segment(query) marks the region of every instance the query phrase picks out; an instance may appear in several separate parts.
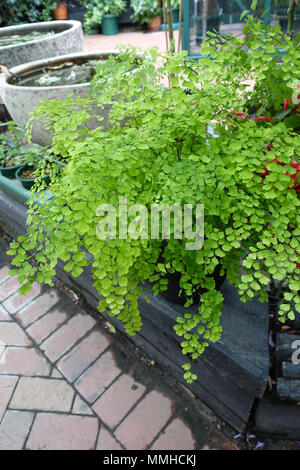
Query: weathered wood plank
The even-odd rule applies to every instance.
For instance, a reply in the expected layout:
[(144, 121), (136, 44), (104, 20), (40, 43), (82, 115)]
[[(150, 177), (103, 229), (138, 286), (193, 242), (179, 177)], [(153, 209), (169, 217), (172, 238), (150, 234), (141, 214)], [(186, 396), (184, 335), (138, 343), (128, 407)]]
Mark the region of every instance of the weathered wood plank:
[(295, 341), (300, 341), (300, 335), (292, 335), (285, 333), (279, 333), (276, 337), (276, 359), (278, 362), (287, 361), (291, 361), (293, 353), (295, 352), (295, 347), (294, 349), (293, 345)]
[(276, 435), (283, 438), (290, 439), (300, 440), (300, 406), (284, 404), (270, 400), (269, 398), (265, 398), (258, 403), (255, 413), (255, 422), (254, 431), (262, 433), (266, 435)]
[(299, 378), (300, 380), (300, 363), (298, 364), (294, 364), (291, 362), (283, 362), (282, 365), (282, 374), (284, 377), (295, 378)]
[(277, 396), (281, 399), (287, 399), (295, 401), (300, 401), (300, 380), (298, 379), (291, 379), (283, 377), (279, 377), (281, 378), (277, 378)]

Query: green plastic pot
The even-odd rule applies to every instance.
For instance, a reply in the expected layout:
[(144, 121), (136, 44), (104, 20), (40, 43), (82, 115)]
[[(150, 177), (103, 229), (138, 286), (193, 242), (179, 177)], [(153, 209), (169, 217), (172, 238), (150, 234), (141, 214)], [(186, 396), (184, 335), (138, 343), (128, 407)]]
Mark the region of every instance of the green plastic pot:
[(17, 165), (17, 166), (4, 167), (0, 167), (0, 170), (1, 174), (7, 178), (13, 179), (14, 178), (15, 178), (16, 171), (21, 167), (21, 165)]
[(108, 14), (110, 15), (104, 15), (102, 22), (102, 33), (105, 35), (114, 35), (118, 33), (118, 27), (117, 16), (112, 14)]
[[(21, 166), (16, 172), (16, 179), (21, 182), (22, 186), (29, 191), (36, 181), (36, 179), (24, 179), (20, 176), (23, 170), (27, 168), (26, 164), (25, 166)], [(50, 183), (50, 177), (48, 176), (46, 176), (41, 179), (44, 181), (45, 181), (46, 185)]]

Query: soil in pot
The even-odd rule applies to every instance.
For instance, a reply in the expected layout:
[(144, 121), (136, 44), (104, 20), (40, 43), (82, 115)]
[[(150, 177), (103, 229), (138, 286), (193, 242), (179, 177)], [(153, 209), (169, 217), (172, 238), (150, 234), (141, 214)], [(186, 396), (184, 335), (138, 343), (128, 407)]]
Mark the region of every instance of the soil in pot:
[(73, 61), (64, 62), (58, 65), (52, 66), (48, 66), (44, 68), (34, 70), (22, 75), (18, 78), (15, 77), (10, 79), (9, 82), (15, 85), (30, 87), (38, 87), (57, 86), (79, 84), (90, 82), (95, 73), (97, 66), (101, 63), (105, 64), (105, 60), (89, 60), (81, 61), (79, 60), (75, 62)]
[[(34, 176), (35, 168), (31, 166), (23, 166), (18, 169), (16, 173), (16, 177), (21, 183), (24, 188), (28, 190), (33, 186), (36, 180)], [(41, 179), (44, 180), (47, 186), (50, 182), (50, 178), (49, 176), (45, 176)]]

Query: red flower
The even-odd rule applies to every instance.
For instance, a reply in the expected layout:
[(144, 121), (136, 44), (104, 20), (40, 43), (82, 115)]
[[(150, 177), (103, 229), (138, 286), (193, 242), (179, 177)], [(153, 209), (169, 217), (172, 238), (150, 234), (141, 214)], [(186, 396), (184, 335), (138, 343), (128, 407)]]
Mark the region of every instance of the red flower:
[(273, 116), (267, 116), (269, 117), (265, 116), (260, 116), (260, 117), (255, 119), (255, 122), (264, 121), (265, 121), (269, 122), (272, 117)]
[(290, 103), (291, 103), (292, 99), (288, 99), (290, 100), (285, 100), (284, 103), (284, 110), (285, 112), (288, 108)]

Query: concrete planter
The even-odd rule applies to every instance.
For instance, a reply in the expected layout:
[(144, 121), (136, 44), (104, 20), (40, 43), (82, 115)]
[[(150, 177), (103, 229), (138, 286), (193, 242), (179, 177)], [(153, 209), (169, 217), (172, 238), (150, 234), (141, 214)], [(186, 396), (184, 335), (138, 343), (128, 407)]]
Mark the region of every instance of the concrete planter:
[[(30, 112), (40, 103), (41, 99), (49, 100), (53, 99), (60, 100), (64, 99), (69, 94), (76, 96), (85, 97), (90, 83), (68, 85), (40, 87), (23, 86), (19, 86), (9, 83), (7, 75), (0, 76), (0, 92), (1, 98), (13, 120), (24, 128), (30, 116)], [(20, 65), (11, 69), (11, 72), (21, 76), (27, 72), (42, 68), (48, 66), (58, 65), (64, 62), (71, 61), (76, 59), (79, 60), (105, 59), (110, 55), (118, 55), (117, 51), (98, 51), (100, 52), (70, 54), (57, 57), (53, 57)], [(45, 146), (51, 145), (51, 136), (48, 131), (44, 128), (41, 122), (34, 122), (32, 132), (32, 141)], [(103, 112), (105, 118), (108, 110)]]
[(54, 31), (56, 34), (39, 39), (12, 45), (0, 47), (0, 64), (6, 65), (9, 68), (35, 60), (71, 53), (82, 51), (82, 42), (83, 36), (81, 23), (78, 21), (52, 21), (46, 22), (26, 24), (1, 28), (0, 33), (0, 37), (15, 34), (27, 34), (35, 31), (42, 32)]

